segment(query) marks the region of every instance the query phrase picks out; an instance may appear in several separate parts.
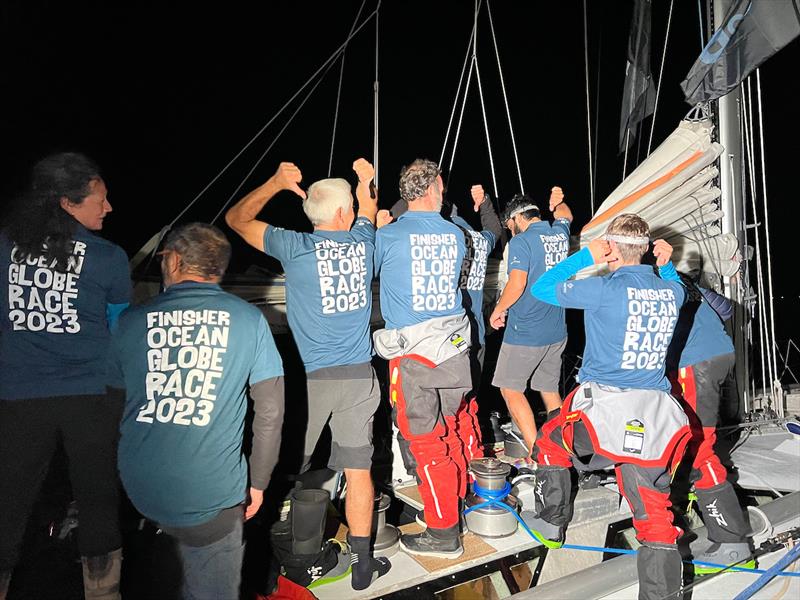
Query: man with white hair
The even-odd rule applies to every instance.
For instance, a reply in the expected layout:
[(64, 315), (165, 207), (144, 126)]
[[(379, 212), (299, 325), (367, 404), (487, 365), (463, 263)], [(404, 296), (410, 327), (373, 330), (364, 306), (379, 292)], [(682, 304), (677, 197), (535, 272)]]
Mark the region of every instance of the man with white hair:
[(463, 305), (459, 283), (466, 247), (462, 230), (441, 216), (443, 185), (438, 166), (430, 160), (418, 159), (401, 171), (399, 186), (401, 198), (408, 203), (408, 210), (394, 222), (379, 229), (376, 237), (375, 266), (380, 275), (380, 303), (386, 328), (374, 333), (376, 352), (389, 361), (390, 381), (390, 399), (397, 411), (397, 423), (414, 456), (427, 529), (419, 534), (403, 534), (400, 546), (409, 553), (453, 559), (464, 553), (459, 532), (459, 498), (465, 497), (467, 484), (467, 457), (482, 457), (473, 414), (468, 410), (467, 395), (472, 388), (469, 356), (470, 324)]
[[(373, 510), (374, 490), (371, 478), (373, 418), (380, 401), (380, 390), (371, 362), (372, 350), (369, 325), (372, 300), (371, 290), (377, 199), (371, 196), (369, 187), (374, 175), (372, 164), (360, 158), (352, 166), (358, 177), (357, 195), (360, 209), (355, 215), (350, 185), (345, 179), (323, 179), (311, 185), (307, 194), (299, 187), (302, 177), (300, 169), (292, 163), (281, 163), (276, 173), (265, 183), (248, 194), (226, 213), (226, 223), (252, 246), (280, 260), (286, 274), (286, 300), (288, 321), (305, 367), (309, 406), (305, 443), (305, 470), (326, 423), (330, 424), (332, 440), (329, 468), (345, 472), (347, 483), (346, 516), (353, 561), (352, 583), (353, 589), (364, 589), (391, 568), (388, 559), (373, 559), (370, 554), (370, 538)], [(289, 231), (255, 219), (268, 200), (283, 190), (289, 190), (303, 198), (303, 210), (315, 228), (312, 233)]]

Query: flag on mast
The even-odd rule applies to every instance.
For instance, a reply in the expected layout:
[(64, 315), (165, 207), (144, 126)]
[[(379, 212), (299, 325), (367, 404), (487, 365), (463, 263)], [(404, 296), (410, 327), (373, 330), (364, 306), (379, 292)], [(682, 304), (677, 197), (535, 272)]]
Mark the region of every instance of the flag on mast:
[(722, 20), (722, 25), (713, 35), (681, 85), (687, 102), (691, 105), (716, 99), (728, 93), (761, 64), (800, 34), (800, 0), (736, 0)]
[(654, 112), (655, 92), (650, 66), (651, 16), (652, 0), (635, 0), (628, 45), (625, 80), (622, 100), (619, 143), (620, 152), (632, 144), (636, 137), (640, 122)]

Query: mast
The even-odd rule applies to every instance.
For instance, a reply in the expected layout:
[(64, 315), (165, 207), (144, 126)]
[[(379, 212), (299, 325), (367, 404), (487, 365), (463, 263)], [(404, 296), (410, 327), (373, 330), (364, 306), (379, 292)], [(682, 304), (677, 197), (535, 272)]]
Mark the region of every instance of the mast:
[[(717, 100), (717, 130), (720, 143), (726, 148), (720, 156), (719, 176), (721, 193), (720, 206), (723, 211), (721, 224), (722, 232), (735, 235), (739, 243), (740, 254), (743, 260), (747, 259), (744, 237), (745, 217), (746, 213), (743, 198), (740, 174), (742, 168), (741, 141), (742, 137), (739, 122), (741, 106), (740, 97), (740, 88), (738, 87)], [(753, 408), (749, 390), (750, 372), (748, 345), (750, 329), (748, 315), (745, 305), (748, 286), (746, 281), (742, 281), (743, 270), (735, 277), (723, 277), (724, 294), (736, 303), (732, 329), (736, 359), (735, 375), (741, 407), (745, 414)], [(723, 26), (722, 20), (735, 0), (707, 0), (707, 18), (708, 28), (706, 40), (710, 38), (714, 31)]]

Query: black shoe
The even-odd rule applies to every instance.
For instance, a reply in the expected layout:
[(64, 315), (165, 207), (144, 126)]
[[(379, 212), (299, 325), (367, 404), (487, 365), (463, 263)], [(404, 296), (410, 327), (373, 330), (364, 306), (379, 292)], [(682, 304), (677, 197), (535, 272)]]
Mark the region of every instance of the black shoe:
[(403, 534), (400, 539), (400, 547), (410, 554), (451, 559), (459, 558), (463, 553), (463, 546), (456, 526), (446, 529), (437, 529), (429, 528), (418, 534)]

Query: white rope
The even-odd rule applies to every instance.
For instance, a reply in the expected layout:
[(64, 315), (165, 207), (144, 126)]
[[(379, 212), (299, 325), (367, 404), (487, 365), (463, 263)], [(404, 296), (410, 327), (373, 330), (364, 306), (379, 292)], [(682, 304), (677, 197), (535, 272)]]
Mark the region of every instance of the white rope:
[(488, 121), (485, 107), (480, 75), (477, 59), (475, 59), (474, 66), (475, 66), (476, 80), (478, 84), (479, 95), (481, 104), (481, 108), (483, 117), (489, 157), (495, 198), (499, 199), (499, 192), (496, 180), (495, 169), (490, 139)]
[[(469, 37), (469, 40), (464, 62), (462, 68), (454, 101), (449, 120), (443, 145), (438, 164), (441, 166), (443, 162), (455, 112), (458, 102), (464, 75), (468, 61), (470, 60), (476, 24), (474, 20), (472, 30)], [(470, 71), (465, 91), (465, 97), (469, 86), (469, 80), (471, 76), (472, 67), (470, 64)], [(463, 103), (461, 114), (463, 115)], [(452, 159), (450, 164), (452, 165)], [(456, 138), (457, 141), (457, 133)]]
[[(520, 191), (523, 195), (525, 193), (521, 170), (518, 155), (513, 127), (504, 79), (494, 27), (490, 4), (489, 0), (487, 0), (487, 9), (490, 27), (500, 78), (502, 92), (510, 131), (513, 150), (520, 186)], [(590, 151), (590, 170), (591, 168), (591, 149)]]
[(456, 130), (450, 160), (448, 167), (448, 178), (450, 173), (452, 173), (452, 168), (459, 138), (466, 104), (467, 97), (471, 80), (475, 65), (474, 57), (470, 62), (470, 67), (466, 83)]
[[(775, 345), (774, 299), (772, 273), (770, 232), (765, 163), (763, 115), (762, 97), (760, 75), (760, 69), (756, 68), (756, 76), (758, 107), (760, 151), (761, 163), (762, 187), (762, 196), (764, 212), (764, 226), (766, 242), (767, 264), (767, 272), (769, 291), (769, 303), (770, 325), (772, 340), (772, 344)], [(773, 377), (773, 383), (777, 383), (778, 377), (777, 359), (773, 351), (773, 363), (772, 367)], [(782, 399), (776, 403), (778, 406), (777, 412), (779, 416), (783, 416)]]
[(373, 88), (374, 96), (374, 130), (373, 151), (374, 185), (378, 188), (379, 158), (379, 15), (378, 10), (380, 6), (379, 2), (375, 17), (375, 76)]
[(200, 192), (196, 195), (180, 213), (169, 223), (168, 227), (172, 227), (189, 209), (233, 164), (260, 136), (277, 118), (324, 69), (329, 68), (349, 42), (377, 12), (378, 7), (356, 29), (322, 64), (292, 96), (246, 144)]
[(334, 63), (331, 63), (327, 69), (318, 80), (295, 110), (267, 148), (258, 158), (255, 163), (232, 193), (219, 211), (210, 222), (213, 225), (233, 200), (237, 197), (239, 192), (243, 186), (282, 135), (323, 80), (325, 75), (329, 72)]
[(766, 320), (764, 313), (764, 299), (762, 265), (760, 239), (758, 228), (758, 215), (756, 202), (755, 165), (752, 124), (752, 109), (750, 81), (748, 76), (747, 82), (748, 86), (747, 92), (741, 99), (746, 108), (748, 117), (745, 121), (744, 131), (746, 140), (747, 152), (747, 159), (749, 171), (750, 195), (754, 228), (754, 234), (756, 257), (756, 284), (758, 299), (758, 322), (760, 346), (759, 350), (762, 374), (762, 385), (767, 386), (767, 374), (765, 358), (765, 353), (769, 353), (769, 347), (765, 340), (764, 324)]
[(599, 133), (599, 127), (600, 121), (599, 117), (600, 101), (600, 88), (602, 61), (602, 36), (603, 32), (601, 23), (598, 35), (597, 70), (595, 97), (595, 119), (594, 142), (593, 180), (592, 182), (593, 188), (596, 188), (596, 182), (598, 174), (598, 163), (599, 155), (598, 151)]
[[(337, 127), (339, 110), (344, 71), (346, 52), (346, 47), (341, 54), (341, 58), (340, 69), (333, 125), (331, 144), (327, 177), (331, 178), (332, 165)], [(348, 38), (352, 35), (365, 4), (366, 0), (363, 0), (348, 34)]]
[(650, 155), (654, 132), (655, 123), (662, 80), (663, 72), (667, 50), (669, 37), (671, 26), (671, 21), (673, 10), (674, 0), (670, 0), (670, 5), (664, 44), (660, 68), (653, 114), (651, 122), (651, 129), (646, 156)]
[(588, 27), (587, 4), (586, 0), (583, 0), (584, 34), (584, 51), (585, 73), (586, 106), (587, 124), (588, 148), (589, 170), (590, 202), (591, 214), (594, 215), (594, 180), (593, 173), (592, 150), (591, 120), (590, 103), (589, 74), (588, 43)]

